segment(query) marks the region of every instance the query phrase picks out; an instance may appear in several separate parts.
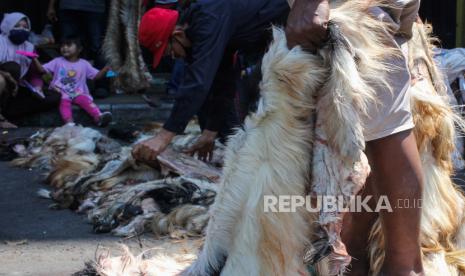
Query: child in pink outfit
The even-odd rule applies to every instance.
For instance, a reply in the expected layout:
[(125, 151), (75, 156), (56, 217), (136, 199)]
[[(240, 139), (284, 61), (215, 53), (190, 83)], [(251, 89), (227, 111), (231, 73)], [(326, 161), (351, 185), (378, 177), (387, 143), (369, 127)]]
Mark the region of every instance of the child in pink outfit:
[(110, 68), (106, 67), (100, 71), (94, 68), (88, 61), (79, 58), (82, 47), (78, 40), (72, 39), (63, 42), (61, 48), (62, 57), (59, 57), (42, 66), (43, 73), (49, 73), (54, 75), (51, 83), (50, 88), (60, 92), (62, 96), (59, 109), (63, 120), (66, 123), (73, 122), (72, 109), (72, 105), (76, 104), (86, 111), (94, 120), (96, 124), (102, 127), (108, 125), (111, 121), (111, 113), (107, 112), (102, 113), (94, 103), (86, 83), (87, 79), (95, 80), (104, 77)]

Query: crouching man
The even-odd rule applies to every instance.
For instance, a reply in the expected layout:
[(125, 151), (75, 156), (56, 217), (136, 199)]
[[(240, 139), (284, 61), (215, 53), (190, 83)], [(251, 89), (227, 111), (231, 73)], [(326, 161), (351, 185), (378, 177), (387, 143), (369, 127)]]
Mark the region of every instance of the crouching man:
[(133, 153), (135, 158), (144, 161), (151, 161), (166, 149), (175, 135), (183, 133), (187, 124), (197, 114), (203, 131), (201, 137), (191, 149), (191, 153), (197, 153), (201, 159), (211, 159), (211, 155), (215, 138), (219, 135), (224, 137), (231, 133), (231, 129), (238, 126), (238, 121), (234, 106), (234, 102), (236, 77), (233, 68), (234, 53), (239, 50), (250, 53), (264, 53), (267, 45), (271, 38), (271, 24), (282, 25), (286, 20), (290, 9), (286, 0), (219, 0), (215, 1), (205, 0), (197, 0), (182, 10), (180, 15), (177, 11), (159, 8), (155, 8), (147, 12), (141, 20), (139, 32), (139, 39), (142, 45), (149, 49), (154, 55), (153, 67), (156, 67), (163, 55), (170, 55), (179, 58), (185, 58), (186, 63), (185, 72), (176, 95), (176, 100), (170, 116), (159, 133), (154, 137), (135, 146)]

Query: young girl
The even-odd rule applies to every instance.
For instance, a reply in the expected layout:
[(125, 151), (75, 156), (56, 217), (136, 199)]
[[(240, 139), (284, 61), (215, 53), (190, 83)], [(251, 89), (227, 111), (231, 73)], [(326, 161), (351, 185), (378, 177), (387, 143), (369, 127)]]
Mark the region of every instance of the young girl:
[(69, 123), (73, 122), (72, 111), (72, 104), (76, 104), (86, 111), (94, 120), (99, 127), (104, 127), (110, 123), (112, 119), (111, 112), (106, 112), (102, 113), (94, 103), (86, 83), (87, 79), (97, 80), (105, 76), (110, 68), (106, 67), (99, 71), (92, 66), (89, 62), (78, 57), (82, 50), (82, 45), (78, 39), (68, 39), (63, 42), (60, 49), (62, 56), (54, 59), (41, 67), (37, 59), (33, 60), (41, 69), (42, 73), (49, 73), (54, 75), (51, 83), (50, 88), (60, 92), (62, 96), (59, 110), (64, 122)]

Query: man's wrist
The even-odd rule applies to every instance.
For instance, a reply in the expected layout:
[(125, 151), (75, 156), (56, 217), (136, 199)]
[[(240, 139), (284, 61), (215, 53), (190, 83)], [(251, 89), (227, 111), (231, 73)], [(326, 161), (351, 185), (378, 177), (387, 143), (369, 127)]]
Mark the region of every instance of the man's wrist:
[(168, 140), (171, 141), (176, 135), (176, 133), (170, 131), (163, 128), (162, 128), (160, 132), (159, 132), (157, 136), (158, 136), (164, 139), (164, 140)]
[(214, 131), (206, 129), (202, 132), (202, 136), (203, 136), (208, 139), (211, 140), (215, 140), (218, 134), (218, 132), (216, 131)]

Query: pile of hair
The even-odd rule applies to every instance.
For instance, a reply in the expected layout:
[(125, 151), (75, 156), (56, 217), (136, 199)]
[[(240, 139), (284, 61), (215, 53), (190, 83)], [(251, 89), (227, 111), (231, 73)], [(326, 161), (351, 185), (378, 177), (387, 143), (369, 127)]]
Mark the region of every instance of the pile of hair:
[[(46, 183), (51, 186), (51, 190), (41, 189), (38, 194), (42, 197), (53, 199), (52, 208), (69, 208), (81, 214), (85, 214), (92, 224), (96, 233), (104, 233), (111, 232), (115, 235), (124, 237), (139, 235), (149, 230), (157, 236), (168, 236), (179, 238), (201, 236), (208, 221), (208, 208), (213, 202), (218, 188), (216, 183), (221, 175), (219, 168), (212, 164), (208, 164), (180, 152), (198, 138), (198, 132), (176, 137), (169, 150), (160, 157), (159, 166), (152, 167), (135, 161), (131, 154), (132, 145), (124, 146), (119, 142), (89, 128), (69, 124), (53, 130), (41, 131), (30, 137), (27, 142), (28, 146), (16, 145), (15, 147), (20, 157), (12, 161), (12, 165), (28, 168), (35, 168), (46, 174)], [(136, 142), (155, 134), (157, 130), (141, 134)], [(222, 148), (219, 144), (215, 152), (219, 159), (222, 155)]]

